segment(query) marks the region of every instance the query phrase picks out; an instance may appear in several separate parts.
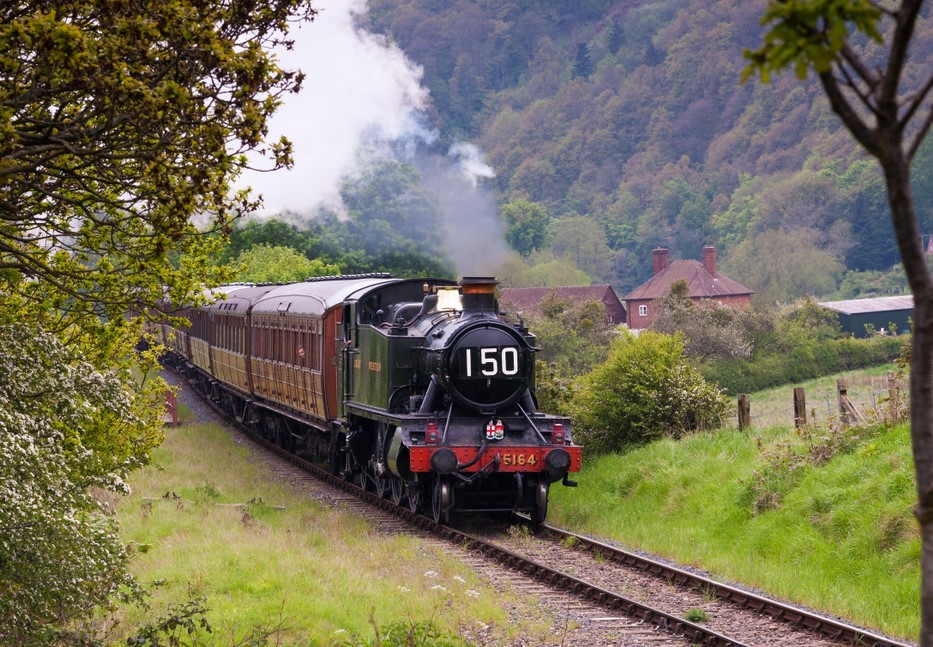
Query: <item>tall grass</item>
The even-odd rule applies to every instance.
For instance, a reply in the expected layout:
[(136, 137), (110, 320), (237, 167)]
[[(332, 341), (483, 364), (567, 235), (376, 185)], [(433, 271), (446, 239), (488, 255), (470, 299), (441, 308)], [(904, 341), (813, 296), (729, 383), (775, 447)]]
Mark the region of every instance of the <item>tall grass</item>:
[[(801, 603), (901, 637), (916, 639), (919, 629), (920, 534), (912, 512), (916, 499), (908, 425), (878, 427), (862, 433), (854, 443), (822, 465), (802, 461), (790, 465), (772, 464), (781, 454), (772, 449), (802, 443), (792, 427), (792, 397), (782, 407), (791, 421), (780, 427), (758, 427), (744, 434), (734, 429), (696, 435), (679, 441), (662, 440), (621, 454), (586, 457), (578, 489), (552, 488), (551, 521), (664, 555), (680, 562), (710, 570), (718, 577), (745, 583), (794, 602)], [(762, 479), (775, 495), (769, 506), (756, 505)], [(753, 394), (751, 406), (769, 400), (768, 394)], [(788, 451), (786, 460), (793, 461), (802, 454)]]
[[(517, 626), (509, 618), (506, 608), (516, 602), (480, 582), (468, 566), (409, 536), (388, 536), (375, 532), (368, 521), (321, 505), (274, 478), (266, 466), (232, 441), (229, 432), (214, 425), (188, 425), (166, 431), (166, 441), (156, 454), (154, 465), (136, 474), (132, 482), (134, 494), (118, 506), (125, 539), (138, 547), (133, 569), (142, 582), (163, 581), (155, 590), (151, 615), (185, 599), (189, 586), (206, 597), (214, 638), (197, 644), (233, 645), (249, 636), (266, 635), (273, 644), (321, 645), (373, 634), (372, 622), (383, 628), (396, 623), (427, 623), (454, 637), (481, 631), (493, 635), (526, 634), (531, 642), (551, 625), (532, 618)], [(121, 626), (128, 627), (143, 620), (141, 611), (126, 609)]]

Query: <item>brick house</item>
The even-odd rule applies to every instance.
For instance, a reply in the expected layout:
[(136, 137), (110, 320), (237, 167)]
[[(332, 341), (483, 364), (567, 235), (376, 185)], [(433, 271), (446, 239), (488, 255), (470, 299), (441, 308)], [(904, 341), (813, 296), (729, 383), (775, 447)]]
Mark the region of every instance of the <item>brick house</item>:
[(627, 324), (630, 329), (643, 329), (649, 327), (658, 315), (658, 309), (655, 300), (668, 295), (673, 284), (678, 281), (684, 281), (688, 287), (687, 296), (695, 301), (711, 299), (723, 305), (738, 307), (750, 306), (753, 292), (735, 281), (719, 273), (717, 269), (715, 247), (707, 246), (702, 249), (702, 262), (695, 260), (679, 260), (670, 262), (668, 248), (658, 248), (653, 251), (653, 277), (625, 297), (628, 315)]
[(620, 298), (609, 284), (591, 286), (575, 286), (552, 288), (503, 288), (499, 300), (502, 307), (512, 315), (516, 315), (520, 311), (524, 313), (540, 313), (540, 305), (547, 297), (554, 295), (559, 300), (573, 304), (594, 301), (604, 303), (609, 324), (621, 324), (626, 322), (626, 310)]

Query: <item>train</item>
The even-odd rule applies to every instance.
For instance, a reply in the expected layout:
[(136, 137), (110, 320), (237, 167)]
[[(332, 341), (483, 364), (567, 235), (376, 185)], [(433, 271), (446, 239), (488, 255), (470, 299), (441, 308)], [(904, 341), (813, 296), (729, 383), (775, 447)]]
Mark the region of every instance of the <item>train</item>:
[(535, 338), (521, 320), (512, 324), (498, 308), (494, 277), (465, 277), (458, 281), (443, 279), (400, 279), (384, 273), (316, 278), (282, 285), (227, 285), (212, 291), (207, 306), (183, 307), (162, 303), (152, 333), (165, 350), (165, 360), (186, 376), (193, 386), (236, 420), (269, 441), (401, 505), (445, 524), (467, 512), (525, 514), (535, 527), (545, 520), (550, 485), (576, 486), (569, 476), (581, 469), (581, 447), (573, 442), (570, 418), (539, 411), (535, 395)]

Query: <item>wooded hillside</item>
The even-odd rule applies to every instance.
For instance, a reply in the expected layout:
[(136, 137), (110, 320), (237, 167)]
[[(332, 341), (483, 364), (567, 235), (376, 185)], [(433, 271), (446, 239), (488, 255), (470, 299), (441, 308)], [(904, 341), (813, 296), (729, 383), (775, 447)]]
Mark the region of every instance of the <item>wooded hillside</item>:
[[(547, 232), (539, 246), (520, 250), (532, 264), (559, 257), (572, 261), (595, 281), (610, 281), (623, 293), (651, 275), (651, 249), (668, 245), (674, 258), (698, 258), (703, 244), (718, 246), (724, 272), (755, 290), (762, 301), (783, 301), (808, 293), (857, 295), (899, 290), (872, 272), (889, 270), (898, 260), (880, 173), (846, 136), (813, 79), (803, 84), (791, 75), (775, 78), (771, 85), (740, 83), (744, 49), (758, 46), (763, 0), (593, 0), (577, 2), (498, 0), (371, 0), (367, 28), (390, 35), (423, 70), (436, 107), (435, 125), (448, 143), (463, 138), (478, 142), (496, 173), (494, 183), (502, 206), (541, 206), (544, 216), (508, 220), (513, 235), (545, 223)], [(915, 161), (915, 191), (924, 231), (933, 233), (933, 146), (928, 144)], [(912, 47), (912, 61), (930, 60), (933, 55), (933, 25), (922, 20)]]

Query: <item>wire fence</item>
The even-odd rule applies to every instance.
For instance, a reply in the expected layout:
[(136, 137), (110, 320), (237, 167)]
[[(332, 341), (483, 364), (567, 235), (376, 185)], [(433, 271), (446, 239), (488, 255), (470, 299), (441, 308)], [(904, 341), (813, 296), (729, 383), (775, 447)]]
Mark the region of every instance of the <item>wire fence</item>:
[[(850, 374), (833, 384), (825, 380), (804, 390), (797, 386), (797, 391), (805, 391), (805, 418), (810, 424), (858, 415), (865, 420), (889, 420), (904, 416), (907, 407), (908, 393), (906, 379), (896, 377), (892, 371), (885, 375)], [(741, 396), (734, 402), (731, 418), (732, 425), (739, 428), (746, 426), (753, 428), (793, 427), (800, 413), (799, 408), (795, 407), (795, 387), (788, 386), (752, 396), (748, 399), (748, 417), (742, 420), (742, 403)], [(843, 405), (844, 400), (851, 408)]]

